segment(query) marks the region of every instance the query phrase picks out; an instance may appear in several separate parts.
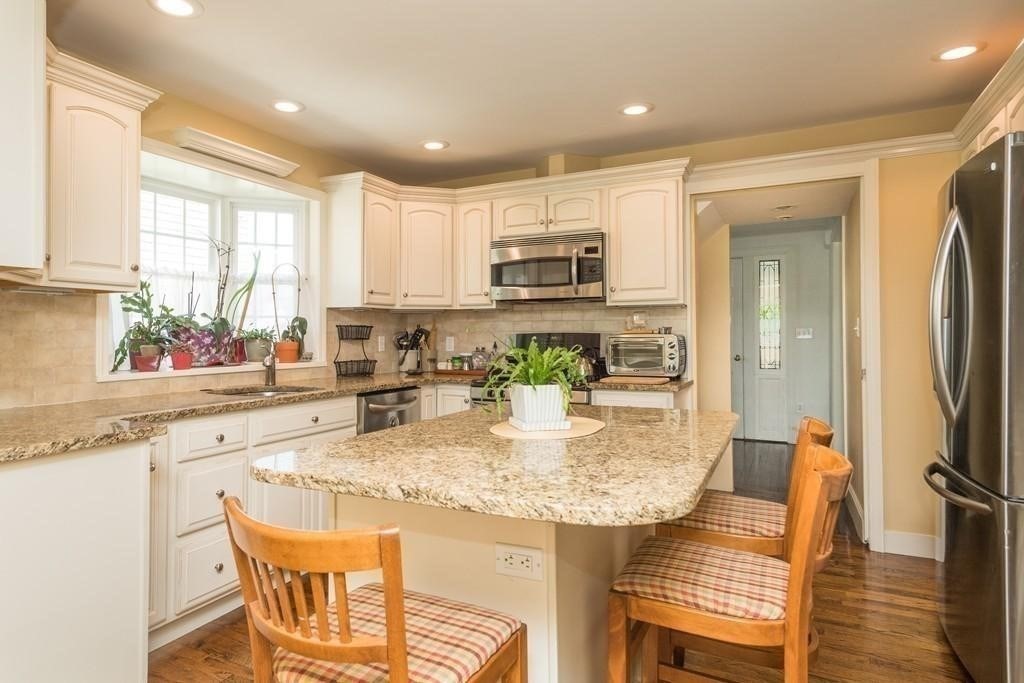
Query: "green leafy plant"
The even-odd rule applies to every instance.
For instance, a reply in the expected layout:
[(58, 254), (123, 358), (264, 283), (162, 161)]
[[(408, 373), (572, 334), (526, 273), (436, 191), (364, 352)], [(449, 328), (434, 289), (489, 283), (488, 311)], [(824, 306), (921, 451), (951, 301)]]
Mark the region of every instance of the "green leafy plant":
[(146, 281), (141, 281), (139, 291), (120, 296), (121, 311), (141, 318), (130, 325), (115, 348), (111, 372), (116, 372), (128, 358), (131, 352), (137, 352), (142, 345), (155, 345), (165, 348), (172, 340), (167, 333), (167, 320), (173, 317), (173, 312), (165, 305), (154, 306), (154, 297), (150, 283)]
[[(491, 362), (484, 390), (499, 396), (515, 385), (538, 386), (554, 384), (561, 388), (564, 408), (569, 409), (572, 389), (573, 385), (582, 383), (585, 379), (579, 366), (579, 361), (582, 351), (582, 347), (553, 347), (541, 351), (534, 337), (527, 348), (513, 347)], [(505, 407), (503, 401), (496, 401), (495, 406), (499, 416)]]
[(274, 341), (276, 337), (276, 332), (272, 327), (262, 328), (253, 327), (242, 331), (241, 330), (240, 335), (243, 339), (250, 340)]
[(296, 316), (291, 320), (289, 324), (281, 333), (280, 337), (281, 341), (294, 341), (299, 343), (299, 356), (301, 357), (304, 351), (304, 341), (308, 328), (308, 322), (306, 318), (300, 316)]

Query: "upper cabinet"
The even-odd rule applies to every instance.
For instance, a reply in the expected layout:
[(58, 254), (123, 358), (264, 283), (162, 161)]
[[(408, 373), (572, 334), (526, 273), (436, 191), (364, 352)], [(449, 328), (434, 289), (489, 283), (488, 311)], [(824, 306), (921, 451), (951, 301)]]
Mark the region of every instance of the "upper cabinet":
[(1024, 90), (1020, 90), (1010, 101), (1006, 109), (1007, 125), (1008, 132), (1019, 132), (1024, 131)]
[(494, 238), (501, 239), (563, 231), (591, 231), (603, 229), (601, 197), (601, 189), (591, 189), (545, 194), (497, 198), (494, 203)]
[(397, 303), (397, 261), (399, 246), (399, 222), (398, 203), (393, 199), (371, 192), (366, 192), (364, 196), (364, 209), (362, 230), (364, 271), (363, 282), (360, 286), (364, 291), (363, 303), (367, 305), (392, 306)]
[(456, 266), (457, 278), (456, 289), (457, 305), (461, 307), (493, 307), (490, 292), (490, 277), (489, 248), (492, 231), (492, 220), (491, 201), (467, 203), (456, 206)]
[(400, 249), (401, 293), (399, 307), (438, 308), (450, 307), (453, 303), (452, 287), (453, 281), (453, 213), (451, 204), (427, 202), (403, 202), (401, 204), (400, 231)]
[(609, 304), (627, 305), (684, 303), (682, 287), (687, 269), (684, 256), (680, 202), (682, 191), (682, 180), (668, 179), (610, 188), (608, 192), (609, 210), (608, 237), (608, 265), (607, 300)]

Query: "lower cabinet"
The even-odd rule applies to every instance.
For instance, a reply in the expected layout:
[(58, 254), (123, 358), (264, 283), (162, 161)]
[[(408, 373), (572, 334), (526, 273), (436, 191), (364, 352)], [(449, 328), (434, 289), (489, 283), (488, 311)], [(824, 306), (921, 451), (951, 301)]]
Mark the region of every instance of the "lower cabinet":
[(437, 416), (436, 407), (436, 390), (435, 386), (422, 387), (420, 396), (421, 416), (421, 420), (433, 419)]
[(331, 528), (334, 496), (320, 492), (257, 482), (248, 475), (253, 461), (270, 456), (290, 457), (290, 452), (355, 436), (355, 397), (281, 406), (172, 422), (168, 436), (152, 440), (150, 470), (151, 483), (149, 617), (152, 649), (214, 618), (227, 609), (224, 599), (237, 592), (239, 583), (222, 510), (223, 499), (237, 495), (251, 516), (275, 525), (314, 530)]
[(676, 392), (648, 392), (628, 391), (594, 390), (592, 394), (592, 404), (598, 406), (606, 406), (671, 409), (677, 407), (675, 404)]
[(471, 409), (470, 388), (468, 385), (442, 385), (436, 385), (436, 415), (439, 417)]

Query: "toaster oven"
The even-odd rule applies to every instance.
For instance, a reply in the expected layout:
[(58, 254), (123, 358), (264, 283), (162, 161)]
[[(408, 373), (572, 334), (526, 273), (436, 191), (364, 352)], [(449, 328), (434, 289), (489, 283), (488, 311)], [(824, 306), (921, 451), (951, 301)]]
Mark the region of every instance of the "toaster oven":
[(607, 372), (614, 376), (678, 377), (686, 374), (687, 367), (687, 353), (685, 337), (673, 334), (613, 334), (608, 337), (606, 358)]

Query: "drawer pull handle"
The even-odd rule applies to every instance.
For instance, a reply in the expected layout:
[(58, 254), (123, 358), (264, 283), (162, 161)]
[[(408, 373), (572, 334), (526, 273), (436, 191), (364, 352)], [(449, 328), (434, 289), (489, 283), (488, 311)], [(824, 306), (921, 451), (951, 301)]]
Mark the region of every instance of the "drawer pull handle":
[(157, 468), (156, 463), (151, 462), (149, 465), (149, 471), (151, 472), (155, 472)]
[(225, 439), (225, 435), (222, 433), (220, 433), (215, 436), (215, 440), (219, 443), (223, 443)]
[(312, 415), (311, 420), (313, 424), (318, 424), (319, 420), (319, 417), (317, 416), (313, 416)]
[(223, 499), (226, 493), (224, 489), (218, 489), (215, 493), (216, 497), (219, 499)]
[(214, 568), (217, 573), (221, 573), (223, 571), (224, 567), (223, 563), (215, 563)]

